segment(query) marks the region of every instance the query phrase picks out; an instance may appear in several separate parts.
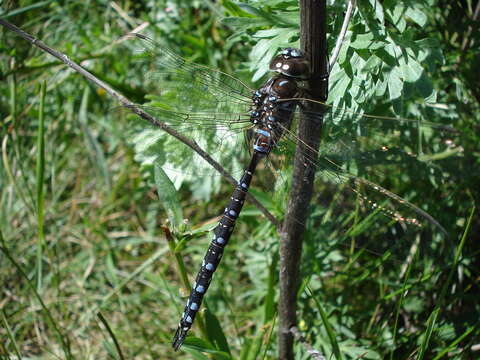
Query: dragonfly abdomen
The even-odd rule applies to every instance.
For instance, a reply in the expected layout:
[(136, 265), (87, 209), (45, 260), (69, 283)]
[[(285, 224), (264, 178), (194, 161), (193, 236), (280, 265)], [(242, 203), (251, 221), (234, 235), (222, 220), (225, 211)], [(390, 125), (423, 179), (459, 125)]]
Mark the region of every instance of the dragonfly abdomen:
[(296, 79), (307, 75), (308, 69), (304, 54), (299, 50), (288, 48), (273, 60), (270, 69), (281, 74), (271, 78), (257, 91), (253, 94), (250, 121), (257, 127), (253, 147), (253, 154), (249, 165), (236, 187), (228, 205), (225, 209), (222, 217), (214, 231), (214, 238), (210, 244), (199, 271), (173, 340), (173, 347), (176, 351), (182, 345), (187, 333), (191, 328), (204, 296), (211, 282), (214, 272), (219, 264), (245, 200), (252, 177), (258, 162), (269, 154), (284, 132), (289, 129), (296, 103), (288, 100), (297, 97), (299, 90)]
[(229, 204), (225, 209), (222, 217), (214, 230), (214, 236), (210, 244), (199, 271), (189, 297), (173, 340), (173, 347), (176, 351), (182, 345), (187, 333), (191, 328), (196, 315), (198, 312), (204, 296), (211, 282), (213, 275), (219, 264), (223, 255), (224, 249), (228, 242), (244, 203), (253, 174), (258, 163), (264, 154), (255, 152), (247, 169), (238, 183), (231, 197)]

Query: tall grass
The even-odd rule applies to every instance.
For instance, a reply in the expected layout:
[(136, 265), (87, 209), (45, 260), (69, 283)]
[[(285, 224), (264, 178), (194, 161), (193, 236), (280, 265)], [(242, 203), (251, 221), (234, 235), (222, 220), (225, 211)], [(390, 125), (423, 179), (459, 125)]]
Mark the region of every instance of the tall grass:
[[(7, 32), (3, 32), (0, 50), (2, 73), (0, 112), (2, 116), (2, 152), (0, 212), (1, 253), (0, 258), (1, 309), (0, 348), (1, 358), (76, 359), (122, 358), (129, 359), (210, 358), (276, 359), (277, 258), (279, 234), (255, 207), (247, 204), (206, 298), (203, 332), (195, 324), (193, 337), (181, 353), (172, 352), (170, 342), (184, 306), (186, 271), (192, 281), (209, 241), (211, 229), (232, 188), (220, 179), (198, 181), (195, 187), (186, 182), (174, 192), (184, 219), (175, 230), (161, 190), (154, 168), (139, 166), (146, 163), (131, 142), (139, 123), (114, 110), (117, 105), (70, 70)], [(477, 353), (470, 347), (478, 341), (478, 246), (473, 240), (478, 237), (478, 217), (472, 201), (477, 196), (478, 158), (474, 105), (463, 113), (453, 108), (459, 93), (444, 84), (450, 72), (427, 73), (434, 87), (439, 87), (439, 102), (453, 104), (448, 112), (434, 107), (430, 121), (444, 113), (462, 133), (465, 156), (442, 168), (442, 179), (431, 173), (428, 181), (415, 181), (415, 171), (406, 166), (384, 176), (382, 185), (422, 201), (428, 211), (437, 214), (460, 251), (451, 260), (426, 257), (408, 234), (402, 238), (403, 227), (374, 211), (362, 218), (362, 200), (335, 183), (318, 183), (317, 196), (311, 208), (302, 261), (303, 284), (298, 294), (300, 328), (309, 343), (328, 358), (473, 358)], [(265, 69), (249, 51), (268, 54), (295, 31), (295, 15), (288, 2), (254, 2), (241, 7), (233, 3), (198, 5), (156, 2), (156, 7), (143, 2), (67, 1), (22, 2), (7, 19), (71, 57), (139, 103), (149, 91), (142, 87), (145, 73), (131, 73), (135, 65), (114, 41), (145, 21), (151, 22), (146, 31), (157, 33), (166, 44), (189, 59), (227, 71), (249, 82), (254, 67)], [(278, 219), (283, 216), (289, 166), (274, 174), (278, 186), (272, 193), (268, 167), (254, 182), (252, 191)], [(382, 248), (384, 238), (410, 241), (402, 255)], [(351, 31), (359, 30), (371, 18), (367, 10), (356, 17)], [(414, 26), (418, 38), (435, 29), (432, 21), (425, 30)], [(299, 359), (309, 357), (300, 344), (295, 348)], [(439, 9), (424, 10), (427, 17), (441, 16)], [(387, 99), (379, 99), (375, 112), (386, 108)], [(439, 247), (444, 243), (431, 233), (431, 242)], [(468, 83), (460, 80), (458, 87), (468, 94)], [(173, 239), (166, 239), (164, 229), (173, 230)], [(413, 103), (407, 103), (413, 113), (422, 114)], [(220, 21), (222, 14), (230, 16), (225, 27)], [(337, 21), (333, 19), (329, 29), (338, 29)], [(332, 7), (332, 16), (340, 16), (341, 12)], [(413, 85), (407, 83), (403, 91), (408, 93)], [(453, 66), (448, 56), (443, 67)]]

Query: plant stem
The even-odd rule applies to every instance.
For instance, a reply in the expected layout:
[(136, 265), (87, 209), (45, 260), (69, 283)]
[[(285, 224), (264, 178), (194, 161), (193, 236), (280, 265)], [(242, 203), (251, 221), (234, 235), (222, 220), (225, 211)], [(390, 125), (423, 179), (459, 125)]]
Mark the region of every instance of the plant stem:
[[(279, 314), (279, 360), (294, 360), (293, 343), (294, 337), (290, 329), (297, 325), (296, 308), (296, 303), (299, 280), (299, 271), (303, 238), (310, 200), (312, 195), (315, 170), (315, 166), (306, 166), (305, 156), (310, 159), (316, 158), (319, 146), (322, 126), (322, 121), (309, 119), (301, 115), (298, 130), (298, 136), (303, 142), (297, 146), (294, 163), (294, 170), (287, 211), (282, 230), (280, 249), (280, 291)], [(311, 76), (309, 82), (309, 94), (315, 99), (325, 101), (327, 96), (328, 82), (328, 71), (326, 33), (326, 0), (317, 1), (311, 0), (300, 0), (301, 38), (302, 49), (308, 54), (311, 66)], [(305, 104), (304, 108), (310, 111), (314, 110), (321, 111), (322, 106), (317, 104)]]

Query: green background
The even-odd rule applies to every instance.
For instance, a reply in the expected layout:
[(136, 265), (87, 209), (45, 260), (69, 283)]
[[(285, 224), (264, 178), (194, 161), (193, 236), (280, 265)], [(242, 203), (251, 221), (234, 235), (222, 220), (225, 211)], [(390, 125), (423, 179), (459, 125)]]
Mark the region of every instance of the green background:
[[(169, 345), (185, 303), (177, 265), (160, 226), (167, 224), (174, 233), (178, 258), (193, 279), (209, 241), (211, 231), (233, 188), (207, 168), (186, 170), (182, 162), (173, 173), (154, 166), (160, 149), (166, 161), (192, 162), (191, 154), (163, 134), (160, 143), (144, 144), (158, 131), (118, 110), (119, 105), (76, 73), (3, 28), (0, 45), (0, 111), (1, 115), (0, 220), (2, 247), (0, 258), (0, 357), (7, 358), (55, 359), (120, 358), (114, 338), (126, 359), (208, 358), (221, 359), (276, 359), (276, 306), (278, 298), (278, 233), (253, 205), (247, 204), (207, 296), (204, 319), (209, 339), (189, 339), (178, 354)], [(435, 146), (446, 139), (438, 126), (422, 138), (425, 149), (422, 171), (406, 162), (386, 166), (378, 179), (380, 185), (418, 205), (438, 220), (449, 234), (450, 253), (442, 258), (435, 252), (447, 242), (434, 227), (405, 233), (402, 226), (369, 210), (363, 217), (361, 197), (332, 181), (318, 182), (310, 211), (302, 261), (298, 326), (311, 344), (328, 358), (363, 359), (451, 358), (468, 359), (478, 358), (479, 308), (478, 269), (479, 219), (475, 207), (479, 188), (478, 109), (480, 89), (478, 85), (479, 43), (478, 20), (473, 19), (477, 4), (470, 1), (359, 1), (330, 81), (330, 103), (341, 108), (378, 115), (406, 117), (456, 128), (454, 147), (445, 149)], [(156, 90), (147, 85), (149, 74), (117, 40), (137, 27), (185, 58), (231, 74), (256, 87), (265, 77), (271, 57), (283, 46), (298, 46), (299, 26), (298, 4), (294, 1), (209, 2), (197, 1), (97, 1), (3, 1), (0, 16), (65, 54), (135, 102), (142, 103)], [(269, 164), (282, 170), (260, 169), (251, 191), (279, 220), (284, 216), (290, 175), (290, 164), (279, 156)], [(333, 48), (341, 26), (346, 4), (337, 1), (328, 5), (329, 50)], [(249, 156), (246, 151), (214, 154), (238, 177)], [(409, 151), (419, 140), (401, 136), (388, 120), (375, 130), (384, 129), (386, 142), (395, 137), (402, 151)], [(435, 251), (415, 254), (415, 238)], [(309, 358), (302, 344), (295, 347), (297, 359)], [(356, 253), (356, 244), (370, 250)], [(191, 335), (202, 336), (195, 324)], [(46, 90), (43, 98), (40, 87), (45, 81)]]

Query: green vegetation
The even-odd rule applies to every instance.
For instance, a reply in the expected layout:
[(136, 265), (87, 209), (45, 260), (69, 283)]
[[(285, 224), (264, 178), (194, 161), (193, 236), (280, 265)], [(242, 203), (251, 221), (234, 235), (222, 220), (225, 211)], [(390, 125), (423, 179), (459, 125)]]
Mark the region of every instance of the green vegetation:
[[(231, 185), (169, 136), (121, 110), (109, 96), (48, 55), (2, 27), (0, 47), (0, 150), (0, 359), (60, 359), (273, 359), (277, 358), (276, 323), (279, 233), (257, 208), (247, 203), (204, 302), (202, 316), (198, 318), (183, 348), (174, 354), (170, 343), (185, 303), (186, 273), (191, 282), (207, 248), (215, 222), (231, 193)], [(360, 0), (330, 80), (330, 103), (336, 106), (332, 114), (350, 114), (339, 109), (378, 115), (415, 119), (419, 122), (359, 121), (357, 142), (344, 148), (339, 143), (324, 150), (354, 173), (371, 180), (425, 210), (443, 226), (448, 236), (428, 220), (421, 228), (394, 221), (396, 211), (403, 216), (415, 214), (407, 205), (395, 204), (358, 183), (341, 182), (327, 171), (319, 172), (305, 238), (302, 262), (302, 284), (298, 296), (298, 327), (310, 344), (329, 359), (478, 359), (480, 306), (478, 282), (479, 250), (478, 183), (480, 178), (478, 61), (480, 35), (472, 1), (419, 0), (406, 2)], [(135, 102), (175, 109), (182, 98), (182, 85), (155, 83), (155, 64), (142, 59), (123, 35), (137, 28), (187, 59), (229, 73), (255, 88), (265, 77), (271, 57), (283, 46), (298, 46), (299, 19), (297, 1), (202, 2), (164, 1), (45, 1), (1, 1), (0, 16), (65, 54)], [(251, 191), (280, 221), (284, 217), (291, 171), (286, 142), (258, 173)], [(214, 142), (208, 130), (198, 140), (237, 178), (248, 159), (248, 150), (242, 143)], [(329, 49), (333, 49), (343, 19), (344, 3), (337, 1), (329, 9)], [(346, 135), (342, 121), (358, 121), (357, 117), (326, 119), (325, 137)], [(185, 106), (198, 107), (209, 95), (193, 91)], [(386, 157), (380, 150), (357, 154), (357, 149), (373, 149), (385, 143), (391, 148)], [(302, 344), (294, 345), (298, 360), (309, 358)], [(178, 129), (196, 138), (199, 129), (179, 125)], [(447, 132), (446, 125), (459, 132)], [(168, 229), (174, 236), (167, 241)]]

